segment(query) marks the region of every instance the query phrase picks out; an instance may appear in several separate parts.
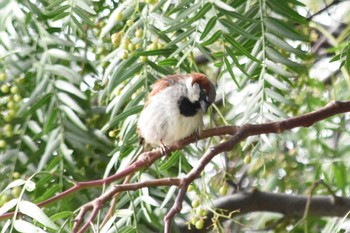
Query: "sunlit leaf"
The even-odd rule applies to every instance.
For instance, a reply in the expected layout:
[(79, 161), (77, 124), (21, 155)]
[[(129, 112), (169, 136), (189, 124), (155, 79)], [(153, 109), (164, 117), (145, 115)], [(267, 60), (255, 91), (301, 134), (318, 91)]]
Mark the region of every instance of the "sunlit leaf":
[(211, 32), (215, 25), (217, 21), (217, 17), (215, 16), (211, 18), (208, 22), (202, 33), (200, 37), (200, 40), (202, 40), (206, 37), (209, 32)]
[(21, 201), (19, 204), (19, 211), (25, 215), (26, 215), (36, 220), (45, 226), (55, 230), (57, 230), (59, 229), (50, 219), (38, 206), (28, 201)]
[(18, 232), (23, 233), (33, 232), (38, 233), (45, 233), (47, 232), (42, 229), (29, 222), (22, 220), (15, 220), (14, 223), (14, 227)]

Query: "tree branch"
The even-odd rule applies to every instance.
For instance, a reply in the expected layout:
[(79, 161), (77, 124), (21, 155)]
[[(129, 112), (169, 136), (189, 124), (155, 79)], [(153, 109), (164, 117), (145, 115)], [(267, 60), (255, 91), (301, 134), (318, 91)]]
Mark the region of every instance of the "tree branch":
[(314, 17), (324, 12), (325, 11), (326, 11), (333, 6), (341, 2), (340, 0), (334, 0), (334, 1), (327, 5), (323, 8), (317, 12), (310, 16), (306, 18), (307, 21), (311, 21)]
[[(289, 217), (303, 217), (305, 208), (309, 199), (309, 195), (291, 195), (280, 193), (275, 193), (263, 192), (256, 190), (246, 192), (239, 192), (239, 193), (223, 197), (218, 199), (213, 202), (213, 207), (223, 211), (227, 214), (233, 212), (232, 217), (253, 212), (259, 212), (263, 211), (270, 212), (279, 213)], [(315, 196), (310, 199), (310, 203), (308, 212), (308, 216), (313, 216), (318, 217), (322, 216), (329, 217), (344, 217), (350, 210), (350, 198), (337, 197), (336, 199), (332, 196)], [(201, 233), (209, 231), (208, 227), (212, 224), (211, 218), (213, 217), (213, 213), (209, 212), (204, 224), (204, 228), (202, 230), (192, 229), (188, 229), (188, 225), (186, 223), (182, 222), (177, 225), (180, 233)], [(220, 222), (228, 219), (219, 218)]]
[[(350, 111), (350, 102), (342, 102), (336, 101), (329, 104), (325, 107), (319, 110), (300, 116), (281, 121), (263, 124), (247, 124), (237, 128), (235, 134), (227, 141), (210, 148), (203, 156), (198, 163), (198, 166), (193, 168), (184, 178), (184, 186), (188, 186), (195, 179), (200, 176), (200, 174), (208, 163), (218, 154), (223, 152), (232, 150), (234, 146), (249, 136), (274, 133), (280, 133), (286, 130), (298, 127), (308, 127), (317, 122), (339, 113), (342, 113)], [(165, 217), (164, 219), (165, 223), (165, 233), (170, 233), (170, 228), (169, 226), (176, 213), (180, 212), (182, 207), (181, 204), (185, 196), (181, 189), (173, 206)]]
[[(229, 151), (238, 143), (250, 136), (263, 134), (278, 133), (297, 127), (308, 127), (319, 121), (340, 113), (350, 112), (350, 102), (341, 102), (337, 101), (331, 103), (319, 110), (300, 116), (280, 121), (263, 124), (247, 124), (240, 127), (234, 126), (227, 126), (210, 129), (202, 131), (199, 135), (192, 135), (173, 144), (168, 146), (167, 153), (180, 149), (187, 145), (200, 139), (222, 135), (232, 135), (228, 140), (210, 148), (202, 157), (197, 166), (192, 169), (185, 177), (179, 178), (168, 178), (131, 184), (124, 184), (118, 185), (82, 207), (77, 219), (73, 232), (85, 232), (105, 202), (110, 199), (118, 192), (129, 190), (134, 190), (145, 187), (177, 185), (180, 189), (175, 202), (164, 219), (165, 223), (165, 232), (170, 233), (170, 226), (173, 219), (177, 213), (181, 210), (183, 201), (189, 184), (200, 175), (206, 166), (214, 157), (222, 152)], [(149, 167), (158, 159), (165, 155), (161, 153), (161, 149), (143, 153), (134, 163), (121, 171), (107, 178), (92, 181), (82, 182), (78, 182), (71, 188), (37, 205), (41, 207), (65, 197), (80, 190), (90, 188), (106, 185), (123, 178), (145, 167)], [(15, 213), (11, 212), (0, 216), (0, 220), (11, 217)], [(87, 222), (81, 227), (86, 215), (90, 211), (92, 212)]]

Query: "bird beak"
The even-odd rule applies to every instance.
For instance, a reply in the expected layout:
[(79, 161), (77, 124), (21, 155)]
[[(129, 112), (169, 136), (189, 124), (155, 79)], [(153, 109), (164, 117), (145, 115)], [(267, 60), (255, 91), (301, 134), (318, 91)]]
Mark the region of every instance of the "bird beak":
[(200, 106), (203, 112), (206, 113), (208, 108), (210, 105), (210, 103), (204, 100), (200, 100), (200, 102), (199, 100)]

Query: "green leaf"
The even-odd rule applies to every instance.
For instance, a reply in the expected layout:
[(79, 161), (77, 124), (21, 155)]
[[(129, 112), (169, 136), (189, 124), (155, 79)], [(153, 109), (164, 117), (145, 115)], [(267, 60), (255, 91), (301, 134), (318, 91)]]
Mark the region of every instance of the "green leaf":
[(179, 162), (179, 156), (183, 155), (182, 154), (182, 152), (178, 151), (177, 151), (173, 153), (162, 163), (161, 164), (159, 167), (160, 170), (169, 170), (172, 166), (176, 165), (177, 166)]
[(34, 103), (27, 110), (28, 104), (24, 105), (19, 111), (18, 113), (20, 117), (25, 117), (32, 114), (38, 109), (42, 107), (48, 103), (50, 101), (53, 94), (52, 93), (48, 93), (39, 97), (35, 100), (33, 101)]
[(230, 20), (226, 19), (222, 18), (224, 19), (219, 19), (219, 23), (220, 21), (230, 32), (231, 37), (234, 32), (238, 35), (241, 35), (249, 39), (254, 40), (258, 40), (259, 38), (247, 32), (243, 29), (237, 24), (236, 24)]
[[(92, 7), (88, 5), (85, 1), (86, 0), (75, 0), (75, 2), (74, 3), (79, 7), (86, 12), (90, 13), (88, 14), (96, 15), (96, 13), (92, 8)], [(89, 3), (91, 4), (90, 1)]]
[(47, 120), (45, 122), (43, 130), (43, 133), (46, 134), (54, 128), (58, 127), (57, 126), (57, 123), (58, 109), (53, 109), (48, 116)]
[[(123, 106), (129, 102), (132, 96), (133, 95), (142, 87), (143, 87), (145, 81), (142, 77), (135, 82), (130, 83), (130, 85), (129, 85), (124, 88), (123, 89), (120, 94), (115, 96), (108, 106), (107, 105), (106, 112), (108, 113), (112, 112), (111, 114), (111, 118), (115, 118), (114, 117), (120, 110)], [(126, 108), (123, 109), (126, 110)]]
[(61, 90), (65, 91), (74, 95), (80, 98), (85, 100), (86, 99), (86, 95), (74, 85), (72, 83), (62, 80), (56, 80), (55, 83), (55, 87)]
[(285, 97), (269, 88), (265, 88), (264, 90), (267, 95), (268, 96), (273, 99), (278, 101), (282, 103), (284, 103), (288, 105), (293, 105), (293, 103), (289, 100), (285, 98)]
[(26, 215), (34, 219), (39, 222), (45, 226), (50, 228), (54, 230), (58, 230), (60, 228), (54, 224), (38, 206), (28, 201), (21, 201), (19, 204), (19, 211), (25, 215)]
[[(184, 19), (188, 17), (188, 16), (196, 11), (202, 6), (202, 3), (200, 2), (194, 4), (192, 4), (191, 7), (189, 7), (186, 9), (180, 12), (182, 13), (178, 14), (173, 22), (176, 25)], [(191, 20), (190, 22), (192, 22)]]
[(286, 17), (287, 19), (291, 19), (301, 24), (305, 24), (307, 23), (306, 19), (294, 10), (290, 8), (287, 2), (286, 1), (274, 0), (269, 0), (268, 2), (267, 0), (267, 5), (275, 12), (281, 15)]
[(308, 39), (307, 37), (296, 32), (289, 26), (283, 23), (282, 22), (282, 21), (272, 17), (267, 17), (264, 19), (264, 23), (267, 28), (268, 29), (272, 32), (279, 35), (279, 36), (288, 38), (293, 40), (308, 41)]
[(224, 62), (220, 61), (218, 61), (214, 63), (214, 66), (218, 68), (221, 68), (224, 64)]
[(183, 9), (183, 8), (187, 8), (191, 7), (189, 5), (194, 1), (192, 0), (182, 0), (184, 1), (179, 1), (175, 8), (170, 11), (169, 14), (170, 15), (179, 11)]
[(121, 122), (126, 118), (134, 114), (136, 114), (140, 112), (143, 108), (143, 106), (136, 106), (132, 108), (131, 108), (128, 110), (123, 112), (116, 116), (101, 129), (102, 132), (108, 132), (106, 131), (114, 127)]
[[(50, 74), (52, 74), (63, 77), (70, 81), (74, 83), (80, 83), (81, 79), (80, 75), (73, 70), (68, 68), (65, 66), (56, 64), (56, 65), (45, 64), (44, 71)], [(67, 59), (69, 59), (68, 57)]]
[(209, 32), (211, 32), (214, 27), (215, 26), (217, 21), (217, 17), (215, 16), (211, 18), (208, 22), (200, 37), (200, 40), (203, 40)]
[(216, 31), (207, 41), (201, 43), (200, 45), (203, 46), (207, 46), (217, 41), (221, 36), (221, 30)]
[(83, 115), (85, 114), (85, 110), (72, 98), (67, 94), (64, 92), (60, 92), (58, 93), (57, 94), (58, 100), (60, 100), (62, 104), (63, 104), (67, 106), (71, 109), (80, 114)]
[(224, 2), (219, 0), (214, 0), (214, 4), (218, 7), (224, 10), (231, 12), (235, 12), (236, 10), (232, 7)]
[(55, 221), (61, 219), (66, 219), (70, 217), (74, 216), (74, 212), (70, 211), (61, 211), (63, 212), (56, 213), (49, 218), (53, 221)]
[(288, 59), (277, 51), (277, 50), (274, 49), (269, 47), (266, 47), (266, 53), (271, 60), (276, 62), (277, 63), (281, 63), (287, 66), (291, 67), (304, 68), (304, 66), (295, 62), (292, 61)]
[(267, 73), (264, 74), (264, 79), (274, 87), (281, 90), (286, 91), (288, 91), (290, 89), (288, 84), (286, 84), (283, 82), (278, 80), (278, 79), (271, 75)]
[(51, 10), (57, 7), (61, 4), (62, 4), (62, 0), (55, 0), (49, 4), (46, 8), (46, 10)]
[(224, 61), (227, 71), (229, 72), (232, 79), (235, 83), (240, 90), (240, 86), (233, 72), (231, 65), (226, 57), (224, 57)]
[(95, 24), (95, 23), (91, 21), (84, 11), (77, 7), (73, 7), (73, 11), (83, 20), (83, 22), (90, 26), (94, 26)]
[(139, 63), (130, 63), (133, 65), (129, 67), (125, 67), (123, 68), (127, 68), (119, 73), (118, 71), (114, 72), (112, 79), (109, 83), (108, 87), (108, 91), (110, 92), (118, 85), (124, 81), (131, 78), (135, 76), (135, 74), (139, 72), (143, 68), (144, 64), (141, 62)]
[(185, 42), (181, 44), (180, 45), (169, 57), (175, 57), (173, 56), (180, 54), (178, 55), (183, 56), (183, 53), (185, 49), (189, 46), (194, 44), (194, 40), (195, 39), (191, 38)]
[(240, 64), (238, 60), (233, 51), (229, 47), (225, 46), (225, 50), (229, 55), (232, 59), (233, 61), (236, 65), (241, 71), (243, 73), (247, 76), (249, 77), (249, 75), (244, 68), (243, 65)]
[(38, 165), (37, 170), (40, 171), (46, 166), (48, 161), (49, 161), (49, 158), (53, 156), (53, 154), (58, 148), (60, 141), (61, 140), (59, 136), (60, 130), (61, 129), (57, 128), (51, 131), (47, 140), (47, 144), (46, 144), (44, 153), (41, 156), (40, 161)]
[(134, 56), (138, 57), (141, 56), (157, 56), (161, 55), (166, 57), (168, 56), (176, 50), (172, 48), (164, 48), (162, 49), (152, 50), (146, 51), (142, 51), (134, 53), (133, 57)]
[(54, 22), (62, 19), (72, 14), (69, 12), (63, 12), (59, 14), (52, 18), (53, 23)]
[(163, 209), (169, 202), (170, 201), (172, 200), (175, 194), (175, 193), (178, 189), (179, 188), (175, 186), (171, 186), (168, 191), (167, 194), (164, 199), (160, 207), (160, 209)]
[(78, 127), (83, 130), (86, 131), (88, 130), (86, 126), (80, 119), (72, 109), (67, 106), (63, 105), (61, 105), (60, 108), (73, 123)]
[(157, 63), (158, 65), (163, 66), (175, 66), (178, 62), (179, 61), (175, 58), (168, 58), (163, 60), (162, 60)]
[(18, 232), (23, 233), (33, 232), (38, 233), (47, 233), (47, 232), (31, 223), (27, 222), (23, 220), (15, 220), (14, 223), (14, 227)]
[(165, 46), (168, 48), (174, 45), (180, 41), (181, 41), (189, 36), (194, 32), (195, 32), (196, 28), (194, 27), (189, 28), (187, 31), (186, 31), (182, 33), (179, 35), (169, 43)]
[[(47, 200), (49, 198), (54, 196), (61, 191), (61, 185), (57, 184), (53, 184), (48, 187), (50, 188), (45, 189), (45, 191), (41, 193), (40, 197), (35, 200), (37, 202), (41, 202)], [(49, 170), (48, 168), (47, 170)]]
[(225, 41), (226, 39), (227, 41), (228, 42), (235, 48), (244, 55), (245, 55), (252, 60), (258, 63), (260, 63), (262, 62), (258, 60), (253, 56), (241, 45), (230, 36), (228, 34), (224, 34)]
[(54, 17), (65, 11), (71, 7), (68, 5), (63, 5), (59, 7), (58, 7), (51, 11), (45, 13), (46, 16), (50, 18)]
[(3, 193), (7, 190), (12, 189), (12, 188), (21, 186), (25, 184), (26, 182), (27, 181), (22, 179), (18, 179), (11, 182), (11, 183), (6, 186), (6, 188), (1, 191), (0, 196), (4, 194)]
[(80, 32), (80, 33), (85, 34), (85, 31), (83, 26), (79, 20), (74, 16), (76, 15), (72, 15), (71, 18), (77, 28)]
[(266, 59), (265, 62), (265, 63), (267, 67), (267, 68), (276, 73), (285, 77), (290, 78), (294, 75), (293, 74), (287, 71), (275, 63), (271, 61)]
[(191, 23), (186, 21), (182, 22), (179, 22), (176, 20), (173, 22), (177, 22), (177, 23), (167, 29), (162, 32), (164, 33), (168, 33), (181, 30), (182, 32), (185, 28), (189, 28), (191, 25)]
[(205, 16), (206, 13), (212, 8), (212, 4), (209, 2), (208, 2), (203, 5), (205, 6), (202, 6), (195, 16), (189, 19), (189, 23), (190, 21), (191, 23), (200, 19)]
[(158, 66), (156, 63), (149, 61), (146, 63), (149, 64), (152, 68), (153, 69), (158, 72), (165, 75), (169, 75), (174, 73), (175, 72), (171, 69), (167, 69), (166, 67)]
[(274, 46), (278, 48), (280, 48), (288, 52), (293, 53), (300, 57), (304, 58), (306, 56), (304, 52), (298, 49), (293, 47), (283, 40), (277, 36), (273, 34), (267, 32), (266, 31), (265, 36), (270, 43)]
[(332, 167), (333, 172), (334, 176), (334, 180), (338, 188), (340, 188), (345, 194), (345, 192), (347, 185), (347, 169), (344, 164), (345, 163), (334, 163)]
[(20, 199), (12, 199), (1, 206), (0, 211), (0, 216), (6, 213), (12, 209), (18, 204), (19, 200)]
[[(46, 51), (47, 55), (51, 56), (52, 57), (69, 61), (73, 61), (84, 62), (85, 60), (85, 58), (76, 54), (73, 54), (60, 49), (53, 48)], [(53, 65), (53, 67), (60, 67), (60, 69), (64, 69), (66, 72), (69, 71), (71, 71), (68, 73), (73, 73), (72, 69), (68, 69), (68, 68), (62, 65)], [(45, 64), (45, 69), (49, 70), (48, 69), (48, 67), (52, 67), (48, 64)]]

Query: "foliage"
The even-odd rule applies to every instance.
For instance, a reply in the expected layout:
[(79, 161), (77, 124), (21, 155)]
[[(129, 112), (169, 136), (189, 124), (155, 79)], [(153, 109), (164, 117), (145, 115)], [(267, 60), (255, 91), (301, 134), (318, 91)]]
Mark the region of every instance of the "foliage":
[[(219, 98), (206, 119), (207, 127), (229, 124), (258, 123), (278, 120), (315, 110), (333, 100), (348, 100), (350, 87), (349, 24), (337, 35), (328, 32), (323, 25), (301, 14), (310, 8), (297, 0), (210, 1), (194, 0), (177, 1), (155, 0), (136, 1), (44, 0), (2, 0), (0, 4), (0, 112), (0, 167), (1, 213), (14, 209), (23, 213), (26, 217), (0, 222), (0, 227), (20, 233), (23, 228), (44, 229), (48, 232), (70, 232), (79, 207), (105, 191), (108, 187), (84, 190), (58, 201), (42, 210), (33, 205), (67, 189), (74, 181), (93, 180), (108, 176), (124, 168), (140, 151), (137, 142), (136, 126), (137, 118), (150, 87), (155, 80), (168, 74), (199, 72), (205, 73), (218, 83)], [(194, 219), (192, 227), (200, 228), (205, 209), (210, 208), (211, 200), (233, 191), (255, 188), (267, 191), (307, 194), (312, 183), (323, 178), (339, 195), (348, 196), (350, 191), (347, 172), (349, 151), (349, 116), (336, 116), (311, 128), (299, 129), (276, 136), (265, 136), (250, 138), (238, 148), (213, 160), (200, 179), (193, 184), (193, 191), (189, 192), (180, 219)], [(100, 232), (111, 232), (116, 228), (121, 232), (153, 232), (162, 228), (164, 214), (174, 201), (176, 188), (146, 188), (122, 194), (113, 217)], [(189, 171), (206, 149), (225, 138), (213, 138), (175, 153), (136, 175), (132, 181), (178, 176)], [(274, 228), (276, 232), (319, 232), (324, 228), (341, 230), (341, 222), (324, 218), (309, 220), (301, 225), (295, 220), (288, 220)], [(237, 233), (248, 229), (263, 229), (279, 221), (280, 215), (254, 213), (234, 219), (229, 227)], [(333, 63), (339, 61), (338, 71), (323, 80), (312, 74), (318, 61), (325, 57), (332, 58)], [(324, 55), (312, 50), (324, 35), (331, 42)], [(223, 231), (222, 223), (214, 222), (214, 228)], [(317, 188), (317, 194), (327, 194), (327, 189)], [(102, 220), (106, 213), (103, 211), (99, 214)], [(100, 221), (93, 225), (98, 230)]]

